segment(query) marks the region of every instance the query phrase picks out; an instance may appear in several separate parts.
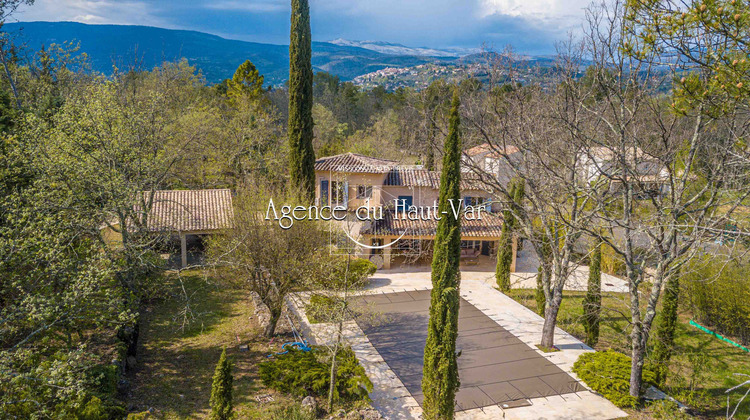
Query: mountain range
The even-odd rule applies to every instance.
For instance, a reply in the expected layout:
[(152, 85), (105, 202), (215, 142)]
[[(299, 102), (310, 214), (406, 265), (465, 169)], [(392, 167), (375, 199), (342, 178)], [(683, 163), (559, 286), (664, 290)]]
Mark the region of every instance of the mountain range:
[[(227, 39), (215, 35), (194, 31), (165, 29), (155, 27), (131, 25), (93, 25), (71, 22), (20, 22), (4, 24), (2, 30), (15, 35), (16, 43), (22, 43), (32, 51), (54, 43), (60, 44), (71, 41), (79, 43), (81, 52), (87, 53), (93, 70), (110, 75), (114, 66), (123, 69), (136, 65), (144, 69), (150, 69), (166, 61), (174, 61), (184, 57), (193, 65), (200, 69), (209, 83), (216, 83), (231, 77), (237, 67), (247, 59), (251, 60), (265, 77), (269, 85), (282, 85), (288, 78), (289, 46)], [(397, 44), (375, 41), (349, 41), (340, 39), (330, 42), (313, 42), (312, 63), (315, 71), (326, 71), (347, 80), (388, 67), (409, 67), (427, 63), (448, 63), (460, 60), (458, 52), (426, 48), (412, 48)]]
[(356, 41), (339, 38), (328, 42), (336, 45), (343, 46), (357, 47), (371, 50), (390, 55), (407, 55), (429, 57), (451, 57), (455, 58), (470, 54), (477, 51), (460, 48), (439, 49), (423, 47), (410, 47), (400, 44), (381, 41)]

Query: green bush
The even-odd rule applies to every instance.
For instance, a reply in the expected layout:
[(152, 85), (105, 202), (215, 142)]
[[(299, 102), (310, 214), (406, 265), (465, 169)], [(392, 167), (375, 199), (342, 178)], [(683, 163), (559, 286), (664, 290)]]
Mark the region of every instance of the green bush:
[(339, 352), (337, 359), (338, 363), (338, 373), (336, 387), (336, 392), (345, 399), (360, 400), (369, 400), (369, 392), (373, 390), (373, 385), (367, 376), (365, 370), (358, 362), (355, 354), (351, 348), (347, 347)]
[[(590, 388), (599, 393), (619, 407), (632, 407), (639, 403), (638, 399), (629, 395), (629, 389), (631, 358), (627, 356), (612, 350), (601, 352), (591, 352), (582, 354), (574, 364), (573, 370)], [(650, 368), (644, 367), (642, 376), (644, 387), (656, 382), (656, 375)]]
[[(259, 364), (259, 376), (264, 385), (270, 388), (299, 397), (308, 395), (319, 396), (326, 396), (328, 391), (330, 376), (330, 361), (319, 359), (319, 351), (304, 352), (297, 350), (291, 350), (286, 354), (278, 356), (273, 360)], [(368, 393), (372, 390), (372, 385), (364, 370), (357, 361), (353, 351), (349, 348), (344, 348), (337, 356), (338, 365), (334, 398), (338, 400), (364, 400), (369, 401)]]
[(731, 337), (743, 344), (750, 344), (750, 263), (734, 261), (728, 262), (713, 256), (694, 260), (685, 271), (681, 279), (683, 290), (682, 295), (687, 303), (691, 308), (697, 321), (723, 335)]
[(339, 315), (331, 315), (340, 310), (340, 308), (336, 308), (336, 305), (345, 304), (342, 299), (320, 294), (313, 294), (310, 299), (310, 301), (306, 306), (306, 314), (309, 321), (314, 324), (317, 323), (324, 323), (338, 321), (334, 318)]
[(344, 279), (348, 280), (346, 286), (353, 288), (365, 287), (369, 281), (369, 277), (373, 275), (377, 269), (376, 265), (367, 259), (357, 258), (352, 258), (349, 262), (349, 269), (348, 276), (346, 276), (347, 260), (347, 256), (336, 257), (334, 268), (330, 274), (329, 278), (325, 279), (323, 286), (332, 289), (341, 289), (345, 287)]

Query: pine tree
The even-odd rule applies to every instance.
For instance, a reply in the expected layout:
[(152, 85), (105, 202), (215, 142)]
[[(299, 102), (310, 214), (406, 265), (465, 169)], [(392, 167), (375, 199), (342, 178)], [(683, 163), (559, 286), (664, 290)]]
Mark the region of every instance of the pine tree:
[(586, 344), (592, 348), (597, 344), (599, 335), (601, 304), (601, 249), (602, 245), (599, 241), (592, 251), (590, 260), (589, 273), (587, 292), (583, 302), (584, 322), (583, 322), (586, 334)]
[[(512, 261), (512, 240), (515, 221), (511, 210), (503, 210), (503, 222), (500, 239), (498, 243), (498, 250), (495, 276), (498, 287), (502, 292), (506, 293), (510, 291), (510, 272)], [(509, 195), (515, 202), (515, 196), (517, 187), (517, 183), (513, 181), (510, 187)]]
[(234, 104), (242, 97), (245, 97), (252, 101), (259, 101), (262, 99), (264, 90), (263, 91), (264, 78), (250, 60), (247, 60), (239, 66), (235, 72), (232, 78), (227, 81), (227, 95)]
[(652, 354), (652, 361), (654, 362), (657, 375), (657, 381), (661, 386), (666, 382), (668, 371), (668, 365), (673, 351), (674, 339), (674, 335), (677, 322), (677, 313), (679, 297), (679, 273), (674, 273), (668, 280), (665, 287), (662, 310), (655, 334), (655, 342)]
[(313, 136), (313, 119), (312, 115), (313, 99), (313, 74), (311, 62), (311, 37), (309, 7), (308, 0), (292, 0), (290, 44), (289, 103), (289, 117), (288, 124), (290, 155), (290, 175), (292, 187), (299, 189), (305, 199), (312, 202), (315, 194), (315, 186)]
[(460, 227), (460, 218), (454, 218), (450, 210), (451, 202), (455, 205), (460, 202), (460, 157), (461, 145), (459, 129), (460, 121), (458, 92), (454, 90), (449, 126), (449, 134), (445, 141), (443, 162), (440, 186), (438, 212), (443, 215), (438, 223), (432, 265), (432, 286), (428, 335), (425, 348), (422, 387), (424, 397), (423, 410), (425, 419), (453, 419), (455, 394), (459, 386), (456, 345), (458, 327), (460, 274), (459, 267), (461, 234)]
[(210, 418), (213, 420), (227, 420), (231, 418), (233, 408), (232, 393), (233, 379), (231, 371), (232, 369), (231, 363), (226, 356), (226, 348), (224, 348), (217, 364), (213, 378), (212, 390), (210, 400), (211, 413)]

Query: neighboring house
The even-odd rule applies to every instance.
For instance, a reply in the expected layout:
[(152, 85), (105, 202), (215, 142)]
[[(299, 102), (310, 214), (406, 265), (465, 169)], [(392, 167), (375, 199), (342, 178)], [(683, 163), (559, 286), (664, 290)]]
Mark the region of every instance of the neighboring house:
[(208, 189), (204, 190), (158, 190), (153, 192), (153, 199), (151, 208), (147, 215), (147, 221), (146, 226), (149, 231), (179, 236), (181, 255), (181, 267), (187, 266), (187, 244), (190, 239), (199, 241), (203, 236), (220, 232), (233, 226), (234, 215), (231, 190), (227, 189)]
[[(383, 218), (369, 222), (347, 222), (354, 225), (353, 234), (361, 238), (367, 246), (385, 246), (381, 248), (368, 250), (371, 255), (381, 255), (384, 268), (390, 268), (392, 253), (409, 253), (413, 248), (430, 249), (437, 228), (437, 219), (432, 218), (413, 220), (399, 217), (397, 213), (414, 206), (421, 208), (431, 207), (437, 204), (439, 194), (440, 172), (427, 170), (418, 165), (400, 165), (396, 162), (351, 153), (319, 158), (315, 163), (316, 183), (316, 202), (319, 206), (338, 205), (346, 207), (349, 212), (354, 212), (359, 207), (365, 205), (371, 208), (380, 207), (384, 209)], [(468, 220), (464, 217), (462, 225), (462, 257), (473, 258), (483, 255), (494, 256), (502, 224), (500, 217), (492, 213), (491, 195), (473, 175), (464, 172), (460, 186), (463, 202), (475, 206), (485, 205), (481, 220)], [(402, 239), (391, 246), (386, 246), (398, 239)]]
[[(667, 168), (654, 157), (645, 152), (641, 148), (628, 151), (626, 158), (626, 162), (632, 173), (627, 176), (636, 178), (639, 189), (637, 195), (643, 197), (651, 195), (660, 195), (666, 193), (669, 189)], [(613, 193), (621, 189), (623, 176), (620, 172), (621, 166), (617, 159), (619, 152), (607, 147), (593, 147), (578, 154), (581, 167), (581, 177), (590, 183), (603, 176), (611, 180), (610, 189)]]
[(510, 163), (519, 164), (521, 156), (518, 148), (510, 145), (506, 146), (496, 145), (492, 145), (488, 143), (484, 143), (464, 151), (462, 157), (462, 171), (466, 173), (481, 171), (492, 175), (500, 181), (506, 187), (514, 176), (514, 170)]

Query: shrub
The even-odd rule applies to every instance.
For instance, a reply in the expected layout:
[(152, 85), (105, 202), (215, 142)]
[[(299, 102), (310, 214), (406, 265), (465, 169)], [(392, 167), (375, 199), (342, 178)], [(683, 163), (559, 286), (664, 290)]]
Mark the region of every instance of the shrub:
[(231, 418), (233, 406), (232, 395), (233, 385), (232, 368), (231, 363), (226, 356), (226, 348), (224, 348), (217, 364), (213, 378), (212, 390), (210, 399), (211, 413), (210, 418), (213, 420), (227, 420)]
[[(330, 376), (330, 361), (320, 360), (316, 351), (304, 352), (297, 350), (291, 350), (286, 354), (278, 356), (273, 360), (259, 364), (259, 376), (264, 385), (270, 388), (299, 397), (307, 395), (320, 396), (326, 396), (328, 391)], [(368, 394), (372, 389), (372, 385), (364, 370), (357, 361), (353, 351), (348, 347), (339, 352), (337, 359), (338, 366), (335, 390), (335, 399), (351, 400), (369, 400)]]
[[(369, 277), (373, 275), (377, 269), (376, 265), (367, 259), (357, 258), (352, 258), (349, 263), (348, 283), (347, 286), (351, 288), (363, 287), (367, 285), (369, 281)], [(341, 289), (345, 287), (344, 283), (347, 265), (348, 256), (337, 256), (333, 269), (329, 277), (324, 280), (322, 285), (327, 288), (334, 289)]]
[[(582, 354), (574, 364), (573, 370), (590, 388), (599, 393), (619, 407), (632, 407), (639, 403), (638, 399), (629, 395), (629, 389), (631, 358), (623, 354), (610, 350), (602, 352), (591, 352)], [(652, 384), (656, 381), (656, 375), (649, 367), (643, 367), (643, 385)]]
[(339, 395), (346, 399), (361, 400), (369, 400), (369, 392), (373, 390), (373, 385), (367, 376), (365, 370), (358, 362), (355, 354), (351, 348), (347, 347), (340, 351), (337, 358), (338, 366), (336, 389)]
[(308, 305), (306, 305), (306, 313), (308, 320), (312, 323), (319, 323), (334, 322), (331, 315), (334, 310), (335, 305), (345, 303), (335, 298), (330, 296), (319, 294), (313, 294)]
[(750, 341), (750, 263), (733, 261), (727, 262), (714, 256), (697, 259), (690, 263), (688, 269), (684, 270), (681, 279), (683, 290), (683, 297), (690, 307), (698, 321), (721, 334), (735, 338), (741, 343), (747, 345)]

